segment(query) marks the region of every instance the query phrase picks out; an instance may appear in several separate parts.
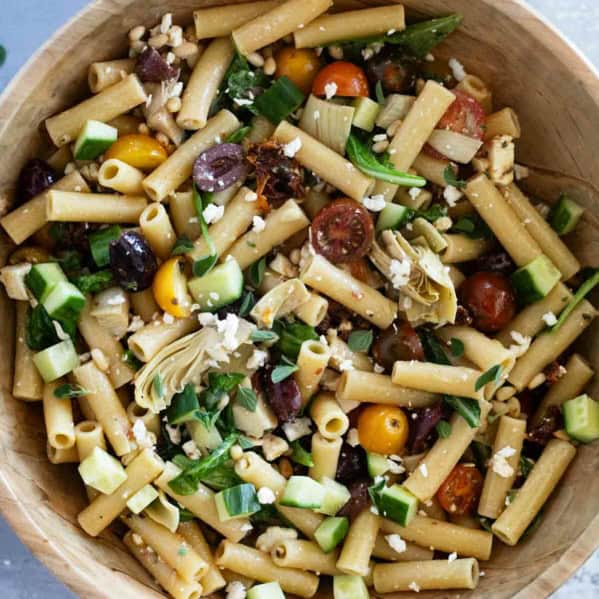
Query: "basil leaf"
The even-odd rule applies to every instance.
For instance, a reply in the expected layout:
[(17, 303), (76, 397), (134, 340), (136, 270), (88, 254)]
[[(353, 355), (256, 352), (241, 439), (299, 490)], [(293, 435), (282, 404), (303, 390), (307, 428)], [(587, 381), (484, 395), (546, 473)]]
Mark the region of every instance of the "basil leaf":
[(246, 387), (239, 387), (237, 391), (236, 399), (239, 405), (251, 412), (255, 412), (257, 404), (257, 398), (256, 394), (252, 388)]
[(297, 365), (277, 365), (271, 373), (271, 381), (276, 384), (286, 379), (299, 369)]
[(483, 373), (475, 382), (475, 391), (477, 391), (484, 387), (487, 384), (493, 381), (496, 383), (498, 383), (500, 379), (502, 368), (500, 364), (496, 364)]
[(243, 317), (249, 314), (255, 304), (255, 298), (254, 294), (250, 291), (249, 291), (244, 294), (239, 310), (239, 316)]
[(462, 416), (471, 428), (477, 428), (480, 424), (480, 406), (477, 400), (473, 399), (444, 395), (443, 398), (446, 403), (455, 411)]
[(243, 482), (241, 478), (236, 473), (231, 462), (226, 464), (219, 466), (207, 474), (202, 477), (201, 482), (206, 485), (215, 490), (220, 490), (234, 486)]
[(191, 512), (188, 510), (184, 508), (179, 508), (179, 521), (182, 523), (192, 521), (195, 519), (195, 515)]
[(434, 363), (444, 365), (451, 365), (451, 363), (437, 338), (435, 336), (429, 329), (420, 329), (418, 332), (427, 360)]
[(156, 373), (153, 379), (152, 384), (152, 394), (156, 396), (159, 399), (163, 399), (165, 395), (165, 391), (163, 381), (160, 373)]
[(66, 383), (60, 385), (54, 389), (53, 395), (57, 398), (74, 398), (83, 396), (88, 394), (90, 392), (79, 385), (75, 385)]
[(451, 435), (452, 429), (451, 424), (444, 420), (440, 420), (436, 425), (436, 430), (440, 438), (447, 438)]
[(521, 455), (519, 464), (520, 466), (520, 470), (522, 477), (526, 479), (532, 470), (535, 464), (533, 460), (527, 457)]
[(258, 288), (262, 282), (266, 266), (266, 257), (262, 257), (261, 259), (255, 262), (249, 267), (248, 272), (248, 279), (253, 287)]
[(144, 365), (135, 355), (130, 349), (129, 349), (124, 352), (123, 361), (136, 371), (140, 369)]
[(290, 459), (294, 462), (307, 467), (314, 467), (314, 462), (311, 453), (304, 449), (298, 440), (296, 440), (291, 443), (291, 447), (293, 451), (290, 457)]
[(415, 211), (413, 218), (420, 217), (430, 222), (433, 223), (440, 218), (447, 215), (447, 208), (438, 204), (435, 204), (428, 209), (423, 211)]
[(59, 342), (56, 330), (50, 317), (41, 303), (33, 308), (28, 308), (26, 320), (25, 335), (25, 340), (28, 347), (34, 351), (41, 351)]
[(192, 268), (192, 272), (195, 277), (199, 277), (203, 276), (212, 270), (218, 259), (218, 255), (214, 254), (213, 255), (209, 255), (199, 259), (193, 262)]
[(372, 330), (362, 331), (364, 330), (358, 330), (351, 333), (348, 339), (348, 345), (351, 350), (355, 352), (360, 352), (367, 353), (369, 350), (373, 340), (373, 334)]
[(236, 144), (241, 142), (249, 134), (251, 130), (251, 126), (246, 126), (239, 129), (231, 134), (226, 138), (225, 143), (234, 143)]
[(296, 359), (299, 353), (302, 343), (307, 340), (318, 340), (318, 335), (314, 327), (301, 323), (287, 323), (281, 320), (276, 320), (272, 328), (279, 337), (276, 347), (280, 350), (282, 354), (292, 360)]
[(185, 254), (189, 252), (194, 248), (194, 244), (187, 236), (182, 236), (177, 239), (173, 248), (171, 252), (171, 256), (175, 256)]
[(450, 349), (453, 356), (457, 358), (461, 357), (464, 353), (464, 345), (462, 341), (456, 338), (451, 338), (450, 343)]
[(458, 189), (462, 189), (467, 185), (466, 181), (457, 179), (457, 176), (453, 169), (451, 165), (448, 165), (443, 172), (444, 179), (447, 185), (453, 186)]
[(246, 375), (242, 373), (218, 373), (212, 372), (208, 374), (209, 386), (212, 390), (228, 393), (234, 390), (246, 377)]
[(254, 342), (270, 342), (274, 341), (274, 342), (278, 341), (279, 337), (275, 332), (267, 330), (254, 330), (250, 335), (250, 340)]
[(491, 239), (493, 236), (492, 232), (483, 220), (477, 215), (467, 215), (459, 218), (452, 226), (452, 232), (462, 233), (472, 239)]

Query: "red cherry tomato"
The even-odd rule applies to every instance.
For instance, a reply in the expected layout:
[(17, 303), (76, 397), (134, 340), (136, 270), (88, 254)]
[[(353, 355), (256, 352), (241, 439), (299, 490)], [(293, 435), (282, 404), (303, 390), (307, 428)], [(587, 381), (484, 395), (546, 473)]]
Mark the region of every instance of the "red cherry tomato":
[(349, 62), (341, 61), (337, 61), (328, 65), (318, 72), (313, 84), (312, 91), (316, 96), (325, 96), (327, 93), (327, 85), (332, 84), (336, 84), (336, 89), (334, 95), (339, 96), (350, 97), (369, 96), (369, 87), (366, 75), (361, 68)]
[(374, 229), (372, 218), (366, 209), (360, 203), (348, 198), (335, 200), (321, 209), (314, 218), (311, 225), (312, 241), (315, 251), (334, 263), (346, 263), (355, 261), (366, 255), (373, 241)]
[(376, 363), (382, 366), (388, 371), (392, 370), (394, 362), (400, 360), (404, 361), (411, 360), (425, 361), (425, 356), (422, 344), (418, 334), (409, 322), (406, 321), (401, 323), (394, 323), (388, 328), (380, 332), (375, 341), (372, 348), (373, 355)]
[(483, 480), (481, 473), (474, 465), (458, 464), (442, 484), (437, 493), (437, 498), (442, 507), (446, 512), (457, 515), (464, 515), (472, 511), (477, 504), (482, 490)]
[(496, 272), (478, 272), (466, 279), (459, 288), (459, 294), (461, 303), (468, 311), (472, 317), (474, 327), (481, 331), (488, 333), (499, 331), (511, 321), (516, 311), (516, 296), (509, 280), (506, 276)]

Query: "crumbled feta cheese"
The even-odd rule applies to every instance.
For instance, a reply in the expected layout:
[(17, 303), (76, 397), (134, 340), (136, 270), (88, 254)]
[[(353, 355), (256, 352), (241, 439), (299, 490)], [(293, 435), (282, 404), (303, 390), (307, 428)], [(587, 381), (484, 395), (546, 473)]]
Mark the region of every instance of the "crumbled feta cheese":
[(236, 336), (239, 325), (239, 318), (235, 315), (229, 312), (224, 320), (217, 320), (216, 325), (217, 331), (223, 335), (223, 345), (225, 349), (232, 351), (238, 348), (240, 344)]
[(225, 590), (227, 594), (225, 599), (245, 599), (246, 595), (246, 590), (243, 584), (239, 581), (231, 581), (227, 586)]
[(387, 141), (388, 138), (386, 133), (380, 133), (382, 134), (378, 134), (374, 135), (372, 139), (374, 142)]
[(268, 487), (261, 487), (257, 492), (257, 497), (260, 504), (271, 504), (275, 502), (276, 496), (274, 492)]
[(325, 96), (327, 100), (331, 99), (332, 98), (336, 95), (337, 91), (338, 88), (336, 83), (332, 82), (325, 84)]
[(195, 442), (193, 440), (189, 440), (181, 446), (183, 450), (187, 457), (191, 459), (198, 459), (201, 457), (201, 453)]
[(173, 444), (178, 445), (181, 443), (181, 432), (178, 426), (172, 426), (167, 424), (165, 427), (170, 440)]
[(490, 465), (493, 472), (504, 478), (508, 478), (514, 474), (514, 470), (507, 461), (506, 459), (516, 454), (516, 450), (510, 446), (506, 446), (494, 454), (491, 459)]
[(286, 157), (290, 158), (294, 158), (298, 151), (301, 149), (302, 145), (301, 138), (297, 137), (291, 141), (283, 146), (283, 150)]
[(409, 589), (413, 591), (418, 593), (420, 590), (420, 588), (418, 584), (414, 581), (412, 581), (408, 586)]
[(408, 191), (409, 196), (414, 200), (421, 194), (422, 190), (419, 188), (415, 187), (411, 187)]
[(363, 198), (362, 202), (365, 207), (369, 210), (373, 212), (380, 212), (385, 208), (386, 204), (384, 196), (382, 194), (378, 194), (371, 197), (367, 197)]
[(265, 365), (269, 357), (269, 353), (266, 351), (258, 349), (255, 349), (252, 355), (248, 360), (245, 367), (249, 370), (255, 370)]
[(244, 201), (248, 202), (252, 202), (257, 201), (258, 197), (255, 191), (248, 191), (245, 196), (244, 199)]
[(219, 221), (222, 217), (224, 213), (224, 206), (218, 206), (214, 204), (209, 204), (203, 211), (202, 215), (207, 224), (211, 224)]
[(354, 370), (354, 366), (352, 360), (350, 359), (345, 359), (340, 362), (338, 367), (341, 372)]
[(452, 185), (449, 185), (444, 188), (443, 195), (445, 200), (450, 207), (453, 207), (462, 196), (462, 192)]
[(542, 315), (542, 319), (545, 323), (548, 326), (552, 326), (556, 324), (557, 322), (557, 318), (553, 312), (550, 311)]
[(352, 428), (348, 431), (346, 440), (349, 445), (353, 447), (354, 447), (358, 446), (360, 442), (359, 439), (359, 434), (357, 429), (356, 428)]
[(320, 112), (319, 110), (315, 110), (313, 113), (313, 118), (315, 121), (320, 119)]
[(252, 231), (256, 233), (259, 233), (265, 230), (265, 220), (261, 217), (257, 215), (253, 217), (252, 222)]
[(215, 325), (219, 318), (214, 314), (205, 312), (198, 314), (198, 320), (202, 326), (206, 326)]
[(427, 478), (428, 476), (428, 471), (427, 467), (425, 463), (423, 463), (419, 465), (418, 469), (424, 478)]
[(252, 524), (248, 522), (249, 523), (244, 523), (240, 528), (241, 531), (244, 532), (248, 532), (254, 529)]
[(391, 283), (395, 289), (399, 289), (407, 284), (410, 280), (411, 266), (410, 260), (406, 259), (401, 261), (396, 259), (392, 259), (389, 266), (389, 269), (391, 277)]
[(374, 367), (374, 372), (379, 374), (384, 372), (385, 370), (386, 369), (382, 366), (376, 363), (374, 363), (373, 369)]
[(435, 58), (433, 54), (432, 53), (428, 53), (425, 57), (425, 60), (428, 62), (434, 62), (435, 60)]
[(456, 560), (457, 558), (457, 553), (455, 552), (453, 552), (449, 554), (447, 560), (448, 558), (448, 562), (452, 562)]
[(253, 104), (253, 101), (249, 99), (239, 98), (235, 98), (233, 102), (239, 106), (248, 106)]
[(134, 438), (139, 447), (150, 447), (152, 444), (150, 439), (144, 422), (140, 418), (134, 422), (134, 423), (131, 429)]
[(463, 80), (466, 76), (466, 72), (463, 65), (455, 58), (449, 58), (448, 65), (452, 72), (453, 77), (459, 82)]
[(511, 330), (510, 335), (515, 342), (515, 344), (510, 345), (509, 350), (513, 355), (517, 358), (525, 354), (530, 346), (532, 339), (530, 336), (525, 336), (518, 332), (519, 331)]
[(405, 472), (405, 468), (399, 463), (391, 459), (388, 459), (387, 461), (389, 472), (393, 474), (400, 474), (404, 472)]
[(311, 419), (307, 417), (297, 418), (294, 421), (283, 424), (283, 430), (288, 440), (292, 442), (311, 433)]
[(385, 540), (390, 547), (397, 553), (401, 553), (405, 552), (407, 548), (406, 543), (400, 536), (399, 534), (392, 534), (384, 536)]

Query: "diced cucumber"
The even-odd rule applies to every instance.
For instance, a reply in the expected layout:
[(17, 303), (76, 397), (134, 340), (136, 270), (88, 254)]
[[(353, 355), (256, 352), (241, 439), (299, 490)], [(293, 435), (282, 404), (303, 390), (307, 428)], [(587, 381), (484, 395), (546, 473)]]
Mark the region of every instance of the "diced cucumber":
[(223, 440), (221, 435), (215, 425), (208, 428), (201, 422), (196, 420), (192, 420), (187, 422), (186, 423), (186, 427), (192, 439), (200, 450), (214, 450), (221, 444)]
[(353, 102), (353, 105), (355, 109), (353, 120), (353, 125), (365, 131), (371, 132), (374, 128), (377, 117), (381, 109), (381, 106), (373, 100), (364, 96), (356, 98)]
[(559, 281), (561, 277), (561, 273), (545, 255), (541, 255), (525, 266), (520, 268), (513, 273), (511, 277), (511, 281), (519, 301), (523, 305), (529, 304), (538, 301), (547, 295)]
[(283, 494), (280, 500), (281, 505), (295, 507), (300, 507), (310, 509), (319, 509), (322, 505), (325, 493), (325, 488), (318, 482), (307, 476), (291, 476), (288, 480)]
[(67, 277), (62, 270), (59, 263), (50, 263), (34, 264), (24, 279), (28, 287), (38, 301), (43, 302), (55, 285), (62, 281), (67, 281)]
[(351, 498), (351, 493), (344, 485), (326, 477), (321, 477), (320, 482), (324, 489), (324, 495), (321, 506), (317, 511), (330, 516), (334, 516)]
[(85, 305), (85, 296), (81, 293), (77, 287), (68, 281), (60, 281), (53, 288), (42, 303), (51, 318), (64, 322), (76, 322), (82, 309)]
[(120, 238), (122, 231), (121, 227), (117, 225), (114, 225), (94, 232), (88, 235), (90, 250), (94, 261), (98, 267), (102, 268), (108, 266), (110, 262), (110, 243)]
[(118, 132), (116, 128), (96, 120), (87, 120), (76, 141), (73, 154), (76, 160), (94, 160), (106, 150), (117, 140)]
[(552, 228), (560, 235), (564, 235), (571, 232), (576, 226), (584, 212), (584, 208), (571, 199), (565, 194), (562, 193), (557, 203), (553, 206), (549, 215), (548, 220)]
[(242, 295), (243, 289), (243, 274), (236, 260), (229, 260), (224, 263), (216, 267), (206, 275), (191, 279), (188, 284), (189, 290), (195, 301), (200, 305), (200, 309), (207, 311), (214, 311), (237, 300)]
[(384, 516), (398, 523), (402, 526), (407, 526), (412, 519), (416, 514), (418, 506), (418, 499), (399, 484), (395, 484), (389, 487), (385, 487), (380, 494), (380, 506)]
[(223, 490), (215, 495), (215, 499), (219, 520), (224, 521), (246, 517), (260, 511), (261, 505), (258, 500), (256, 491), (254, 485), (248, 483), (244, 483)]
[(368, 590), (363, 578), (361, 576), (351, 575), (333, 576), (333, 595), (334, 599), (369, 599), (370, 597)]
[(373, 453), (367, 452), (367, 466), (369, 475), (373, 478), (384, 475), (389, 469), (389, 462), (388, 458), (380, 454)]
[(79, 357), (71, 340), (68, 339), (51, 346), (33, 355), (33, 361), (40, 374), (45, 382), (51, 382), (67, 374), (79, 365)]
[(345, 517), (328, 517), (318, 527), (314, 533), (314, 538), (325, 553), (328, 553), (334, 549), (345, 537), (349, 529), (349, 520)]
[(155, 500), (159, 495), (157, 490), (152, 485), (148, 484), (143, 487), (128, 500), (126, 504), (130, 511), (135, 514), (139, 514)]
[(387, 203), (384, 209), (380, 213), (376, 225), (376, 231), (379, 232), (388, 229), (398, 229), (404, 225), (408, 220), (411, 214), (411, 210), (408, 208), (400, 204), (391, 203)]
[(263, 584), (257, 585), (248, 590), (246, 597), (246, 599), (285, 599), (285, 596), (278, 582), (271, 582)]
[(104, 494), (111, 494), (128, 478), (124, 468), (118, 460), (99, 447), (95, 447), (92, 451), (80, 464), (78, 468), (80, 474), (85, 484)]
[(566, 402), (562, 405), (566, 433), (572, 438), (583, 443), (589, 443), (599, 438), (599, 402), (594, 400), (586, 394), (584, 394)]

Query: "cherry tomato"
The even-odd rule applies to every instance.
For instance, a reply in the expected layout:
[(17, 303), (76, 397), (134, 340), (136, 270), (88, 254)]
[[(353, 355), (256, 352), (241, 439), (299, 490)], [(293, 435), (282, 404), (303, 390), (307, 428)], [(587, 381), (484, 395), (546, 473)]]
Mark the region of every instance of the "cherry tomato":
[(327, 91), (327, 86), (331, 84), (336, 84), (336, 90), (334, 95), (338, 96), (351, 97), (369, 96), (369, 89), (367, 77), (361, 68), (349, 62), (341, 61), (337, 61), (328, 65), (321, 70), (316, 77), (313, 84), (312, 91), (316, 96), (325, 96)]
[(358, 419), (358, 433), (361, 446), (367, 451), (386, 455), (397, 454), (402, 451), (406, 443), (409, 433), (408, 420), (405, 414), (399, 407), (375, 404), (369, 406), (363, 410)]
[(311, 224), (312, 240), (315, 251), (334, 263), (348, 263), (359, 259), (366, 255), (372, 243), (374, 235), (374, 228), (372, 218), (366, 209), (360, 203), (348, 198), (343, 198), (336, 200), (325, 206), (316, 214)]
[(369, 81), (373, 85), (380, 81), (385, 92), (390, 93), (408, 93), (413, 90), (416, 80), (416, 63), (408, 59), (399, 53), (393, 48), (385, 48), (366, 62), (366, 71)]
[(506, 276), (497, 272), (484, 271), (473, 274), (462, 283), (459, 289), (459, 296), (462, 304), (468, 311), (472, 317), (474, 327), (481, 331), (488, 333), (499, 331), (511, 321), (516, 311), (516, 296), (509, 280)]
[(388, 371), (392, 370), (394, 362), (400, 360), (413, 360), (424, 361), (425, 357), (423, 347), (420, 338), (415, 330), (408, 321), (400, 323), (393, 323), (390, 327), (379, 333), (373, 345), (372, 350), (374, 358), (376, 363), (382, 366)]
[(191, 297), (187, 290), (187, 279), (183, 271), (184, 258), (178, 256), (169, 259), (160, 266), (154, 278), (152, 287), (154, 297), (158, 305), (166, 312), (177, 318), (183, 318), (189, 316), (192, 302)]
[(369, 271), (367, 263), (364, 258), (361, 258), (348, 263), (349, 271), (353, 277), (363, 282), (367, 282), (369, 277)]
[(464, 515), (472, 511), (478, 503), (483, 483), (482, 475), (474, 465), (458, 464), (442, 484), (437, 493), (437, 498), (442, 507), (446, 512), (457, 515)]
[(121, 137), (113, 143), (104, 155), (104, 160), (113, 159), (118, 159), (130, 165), (143, 170), (153, 170), (161, 164), (168, 158), (168, 154), (164, 148), (156, 139), (144, 134), (130, 134)]
[(306, 94), (310, 92), (314, 80), (321, 65), (320, 59), (312, 49), (297, 49), (290, 46), (285, 46), (275, 55), (277, 66), (275, 76), (278, 78), (284, 76), (288, 78), (300, 89)]

